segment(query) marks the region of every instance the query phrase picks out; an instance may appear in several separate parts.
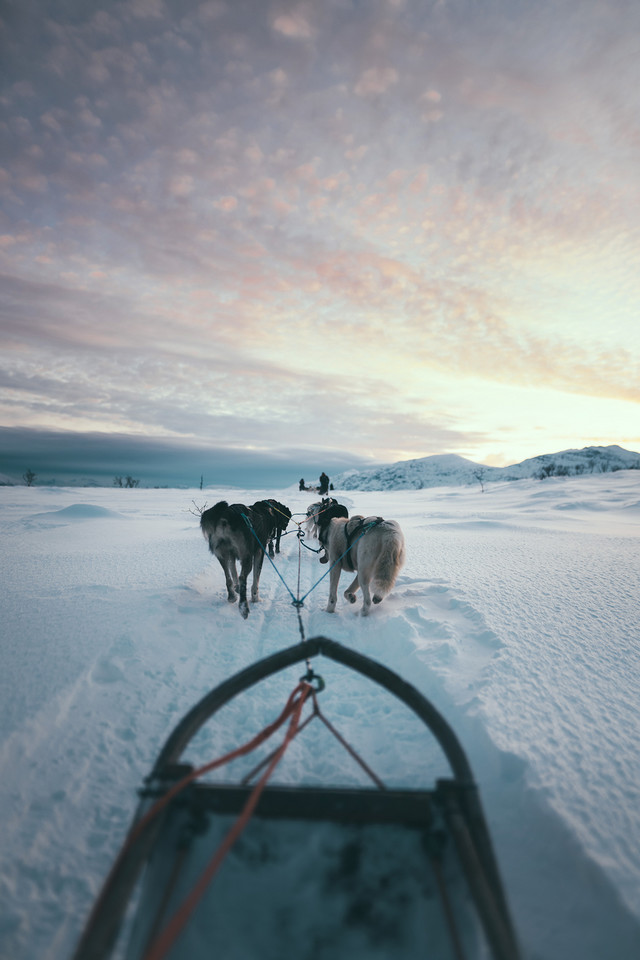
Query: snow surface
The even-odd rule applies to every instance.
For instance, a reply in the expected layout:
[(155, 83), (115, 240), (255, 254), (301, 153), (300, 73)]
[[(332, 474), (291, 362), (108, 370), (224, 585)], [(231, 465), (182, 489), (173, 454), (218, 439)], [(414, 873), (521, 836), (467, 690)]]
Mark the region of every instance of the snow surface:
[[(640, 953), (640, 637), (640, 471), (487, 485), (378, 492), (334, 492), (352, 512), (398, 519), (407, 538), (407, 561), (393, 592), (366, 620), (340, 596), (336, 614), (325, 613), (329, 580), (322, 581), (306, 600), (301, 615), (307, 637), (322, 634), (362, 651), (398, 672), (429, 697), (457, 732), (474, 770), (526, 960), (636, 960)], [(195, 508), (225, 498), (249, 503), (270, 495), (302, 514), (314, 496), (293, 488), (280, 491), (89, 489), (0, 487), (2, 670), (0, 674), (0, 956), (5, 960), (68, 958), (135, 811), (137, 790), (174, 725), (210, 688), (249, 664), (300, 639), (297, 616), (284, 584), (265, 560), (259, 603), (245, 622), (227, 601), (223, 575), (200, 534)], [(437, 764), (412, 720), (375, 687), (328, 661), (322, 663), (324, 712), (390, 785), (426, 786)], [(249, 705), (234, 701), (198, 737), (187, 759), (204, 760), (246, 740), (276, 716), (301, 671), (292, 671), (255, 689)], [(342, 750), (306, 749), (303, 734), (278, 772), (280, 782), (359, 783)], [(292, 591), (304, 594), (327, 569), (291, 535), (284, 538), (278, 569)]]

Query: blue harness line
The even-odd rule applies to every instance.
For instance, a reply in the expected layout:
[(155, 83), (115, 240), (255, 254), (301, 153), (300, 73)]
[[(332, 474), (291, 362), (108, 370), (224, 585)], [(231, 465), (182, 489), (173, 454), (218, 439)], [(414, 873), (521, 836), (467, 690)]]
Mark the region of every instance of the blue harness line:
[[(351, 550), (354, 545), (372, 528), (383, 522), (383, 518), (378, 517), (366, 525), (362, 519), (356, 526), (350, 536), (347, 536), (348, 547), (302, 597), (300, 597), (300, 588), (301, 552), (300, 545), (304, 537), (298, 536), (299, 544), (298, 571), (298, 598), (293, 593), (257, 535), (249, 518), (245, 513), (240, 514), (258, 543), (264, 554), (270, 562), (287, 591), (292, 599), (292, 605), (296, 608), (298, 615), (298, 621), (302, 642), (306, 640), (299, 610), (304, 606), (304, 601), (310, 594)], [(352, 563), (350, 567), (354, 571)]]
[(271, 563), (278, 576), (289, 593), (295, 604), (295, 597), (284, 579), (267, 551), (257, 535), (253, 526), (249, 518), (246, 514), (242, 513), (241, 516), (245, 522), (261, 548), (265, 556)]
[[(360, 537), (355, 535), (360, 533), (360, 531), (366, 532), (367, 530), (384, 522), (383, 517), (376, 517), (375, 520), (366, 525), (366, 529), (364, 531), (365, 523), (365, 518), (360, 519), (351, 532), (347, 531), (348, 523), (345, 526), (345, 534), (348, 546), (343, 557), (351, 551), (351, 547), (355, 544)], [(350, 556), (347, 561), (351, 572), (355, 570), (353, 563)]]

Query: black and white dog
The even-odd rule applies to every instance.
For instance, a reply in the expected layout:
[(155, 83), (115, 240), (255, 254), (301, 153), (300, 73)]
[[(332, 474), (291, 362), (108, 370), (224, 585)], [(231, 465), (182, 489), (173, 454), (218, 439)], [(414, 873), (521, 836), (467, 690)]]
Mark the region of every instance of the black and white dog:
[(323, 500), (319, 510), (317, 504), (312, 505), (306, 512), (315, 526), (317, 538), (326, 551), (328, 560), (332, 565), (330, 573), (330, 590), (327, 612), (335, 612), (338, 584), (342, 570), (357, 572), (354, 580), (344, 592), (344, 597), (355, 604), (357, 588), (362, 588), (363, 598), (362, 616), (370, 614), (371, 603), (379, 604), (394, 586), (398, 573), (405, 561), (405, 539), (399, 524), (395, 521), (378, 517), (344, 516), (346, 508), (340, 504)]
[[(259, 602), (259, 582), (265, 551), (276, 537), (279, 548), (279, 536), (274, 518), (278, 515), (269, 501), (260, 501), (251, 506), (238, 503), (229, 505), (226, 501), (221, 501), (201, 513), (200, 524), (202, 532), (209, 545), (210, 552), (218, 558), (224, 572), (229, 602), (234, 602), (238, 597), (240, 613), (245, 620), (249, 614), (249, 605), (246, 594), (248, 574), (252, 571), (251, 602)], [(239, 575), (236, 565), (237, 561), (240, 565)]]

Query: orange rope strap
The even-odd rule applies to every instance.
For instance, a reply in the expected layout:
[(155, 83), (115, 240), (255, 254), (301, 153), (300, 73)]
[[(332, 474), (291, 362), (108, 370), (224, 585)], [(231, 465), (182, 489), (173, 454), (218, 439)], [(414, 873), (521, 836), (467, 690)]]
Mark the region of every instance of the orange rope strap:
[(265, 740), (290, 716), (289, 725), (282, 743), (273, 755), (267, 768), (250, 795), (242, 812), (216, 851), (188, 896), (146, 953), (144, 960), (163, 960), (190, 917), (227, 854), (250, 820), (265, 786), (290, 743), (298, 731), (303, 705), (314, 688), (302, 680), (291, 694), (279, 718), (248, 743), (221, 758), (193, 771), (164, 795), (138, 824), (138, 829), (143, 829), (147, 822), (168, 803), (171, 798), (195, 778), (235, 758), (249, 752)]

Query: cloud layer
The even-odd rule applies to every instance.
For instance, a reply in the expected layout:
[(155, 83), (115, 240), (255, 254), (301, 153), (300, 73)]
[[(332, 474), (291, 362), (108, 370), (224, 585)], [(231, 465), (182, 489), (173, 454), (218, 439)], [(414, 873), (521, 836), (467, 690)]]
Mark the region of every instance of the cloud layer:
[(510, 462), (545, 451), (603, 441), (639, 448), (640, 366), (637, 312), (640, 301), (640, 7), (626, 0), (535, 3), (401, 0), (328, 0), (320, 4), (245, 0), (198, 2), (57, 3), (23, 0), (4, 21), (7, 85), (3, 96), (0, 247), (2, 290), (0, 421), (10, 427), (112, 432), (277, 449), (303, 444), (389, 459), (452, 451), (479, 460)]
[(195, 441), (91, 432), (84, 433), (8, 428), (0, 427), (0, 482), (19, 482), (27, 471), (33, 472), (37, 484), (97, 483), (111, 485), (119, 476), (123, 481), (128, 475), (145, 487), (164, 486), (190, 487), (231, 486), (265, 488), (296, 486), (301, 476), (311, 485), (316, 484), (323, 469), (332, 476), (350, 469), (360, 469), (371, 464), (369, 460), (335, 450), (324, 450), (321, 457), (311, 446), (287, 446), (275, 451), (242, 443), (226, 446)]

